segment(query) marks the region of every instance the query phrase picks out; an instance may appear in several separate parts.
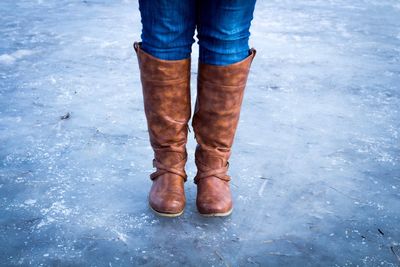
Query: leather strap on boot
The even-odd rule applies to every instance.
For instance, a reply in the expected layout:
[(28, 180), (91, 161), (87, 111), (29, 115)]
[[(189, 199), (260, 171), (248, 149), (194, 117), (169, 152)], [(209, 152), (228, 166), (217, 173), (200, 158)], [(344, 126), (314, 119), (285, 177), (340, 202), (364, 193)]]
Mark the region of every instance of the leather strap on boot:
[(186, 173), (184, 169), (187, 158), (185, 158), (176, 164), (171, 166), (171, 165), (168, 166), (160, 162), (155, 159), (153, 159), (153, 167), (157, 169), (155, 172), (150, 175), (150, 179), (153, 180), (162, 175), (168, 173), (172, 173), (177, 175), (183, 178), (185, 182), (187, 181), (187, 177)]
[(205, 165), (198, 160), (196, 158), (195, 162), (198, 169), (198, 172), (194, 179), (194, 183), (196, 184), (198, 183), (200, 179), (202, 179), (213, 176), (225, 181), (229, 182), (231, 179), (229, 175), (227, 175), (228, 167), (229, 167), (229, 163), (228, 161), (226, 166), (215, 169), (211, 168), (206, 165)]

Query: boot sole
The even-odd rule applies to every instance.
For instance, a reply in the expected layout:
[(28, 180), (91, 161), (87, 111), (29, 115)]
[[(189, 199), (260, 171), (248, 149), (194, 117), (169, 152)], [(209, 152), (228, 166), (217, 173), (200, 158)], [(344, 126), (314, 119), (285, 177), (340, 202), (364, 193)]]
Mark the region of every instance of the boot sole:
[(184, 210), (184, 209), (178, 213), (168, 213), (160, 212), (156, 210), (148, 203), (148, 205), (153, 212), (158, 215), (164, 217), (177, 217), (183, 214)]
[(232, 213), (233, 209), (233, 208), (228, 211), (223, 213), (202, 213), (200, 212), (198, 213), (205, 217), (223, 217), (228, 216)]

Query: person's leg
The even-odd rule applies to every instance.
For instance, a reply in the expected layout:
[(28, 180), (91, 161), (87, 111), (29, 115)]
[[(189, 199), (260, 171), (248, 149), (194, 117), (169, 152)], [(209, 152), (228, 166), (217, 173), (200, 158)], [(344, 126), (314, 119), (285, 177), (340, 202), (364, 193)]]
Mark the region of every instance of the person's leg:
[(231, 149), (239, 119), (240, 111), (248, 75), (251, 64), (256, 52), (248, 47), (249, 29), (251, 20), (253, 16), (254, 0), (233, 0), (229, 1), (217, 0), (205, 0), (200, 5), (200, 9), (198, 29), (199, 35), (200, 51), (196, 105), (192, 123), (197, 143), (198, 143), (195, 154), (197, 173), (194, 181), (197, 186), (196, 204), (199, 212), (206, 216), (225, 216), (231, 213), (233, 206), (229, 183), (231, 177), (227, 174), (229, 165), (228, 161), (231, 153)]
[(197, 29), (200, 49), (199, 54), (199, 62), (214, 65), (228, 65), (242, 60), (249, 55), (249, 44), (250, 28), (256, 1), (256, 0), (204, 0), (197, 3)]
[(190, 57), (196, 23), (196, 0), (139, 0), (139, 8), (141, 16), (142, 28), (142, 32), (141, 36), (142, 42), (142, 49), (153, 56), (165, 60), (178, 60)]
[(158, 214), (164, 216), (178, 216), (183, 212), (185, 205), (184, 183), (187, 179), (185, 171), (185, 165), (187, 157), (186, 146), (188, 130), (188, 123), (191, 114), (190, 93), (190, 51), (193, 40), (195, 17), (190, 15), (195, 12), (195, 0), (184, 1), (176, 0), (140, 0), (140, 9), (143, 23), (142, 42), (134, 44), (138, 59), (140, 71), (144, 102), (144, 106), (150, 140), (154, 153), (154, 159), (153, 164), (156, 170), (150, 177), (153, 182), (150, 190), (148, 199), (150, 207)]

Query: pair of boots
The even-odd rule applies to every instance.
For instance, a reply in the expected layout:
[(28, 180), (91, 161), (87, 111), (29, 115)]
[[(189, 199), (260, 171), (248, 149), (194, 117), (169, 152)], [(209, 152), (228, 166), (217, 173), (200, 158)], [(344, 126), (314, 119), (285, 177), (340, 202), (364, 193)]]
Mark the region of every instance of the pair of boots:
[[(149, 176), (153, 182), (149, 195), (149, 205), (157, 214), (170, 217), (179, 216), (183, 211), (186, 203), (184, 188), (184, 184), (187, 180), (185, 165), (187, 158), (186, 146), (189, 127), (188, 122), (191, 116), (190, 85), (190, 58), (181, 60), (162, 60), (154, 57), (142, 50), (139, 43), (135, 43), (134, 47), (138, 58), (144, 101), (144, 106), (151, 145), (154, 151), (153, 165), (157, 170)], [(226, 66), (216, 66), (199, 63), (198, 76), (197, 96), (192, 124), (197, 142), (195, 157), (197, 172), (194, 181), (197, 186), (196, 206), (200, 214), (207, 216), (225, 216), (231, 214), (233, 204), (229, 184), (230, 178), (227, 174), (231, 149), (239, 119), (240, 109), (251, 63), (257, 51), (251, 49), (247, 58), (237, 63)]]

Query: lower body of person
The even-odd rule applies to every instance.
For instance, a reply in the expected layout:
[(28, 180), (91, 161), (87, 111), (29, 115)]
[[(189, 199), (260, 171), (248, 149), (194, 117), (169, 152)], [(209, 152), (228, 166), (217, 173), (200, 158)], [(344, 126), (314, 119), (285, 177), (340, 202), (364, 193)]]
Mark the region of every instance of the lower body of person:
[(184, 184), (187, 180), (185, 165), (187, 158), (186, 146), (189, 127), (188, 123), (191, 117), (190, 84), (191, 48), (194, 41), (194, 33), (196, 28), (199, 46), (199, 55), (196, 103), (192, 123), (197, 145), (195, 155), (197, 171), (194, 181), (197, 186), (196, 206), (200, 214), (207, 216), (226, 216), (232, 212), (233, 205), (229, 182), (231, 177), (227, 174), (232, 146), (238, 123), (245, 88), (250, 67), (256, 51), (249, 48), (250, 27), (256, 0), (139, 0), (139, 6), (142, 22), (142, 42), (136, 42), (134, 46), (138, 59), (140, 71), (146, 117), (150, 140), (154, 153), (153, 165), (157, 170), (149, 176), (153, 182), (148, 198), (150, 207), (159, 215), (173, 217), (182, 214), (186, 202)]

